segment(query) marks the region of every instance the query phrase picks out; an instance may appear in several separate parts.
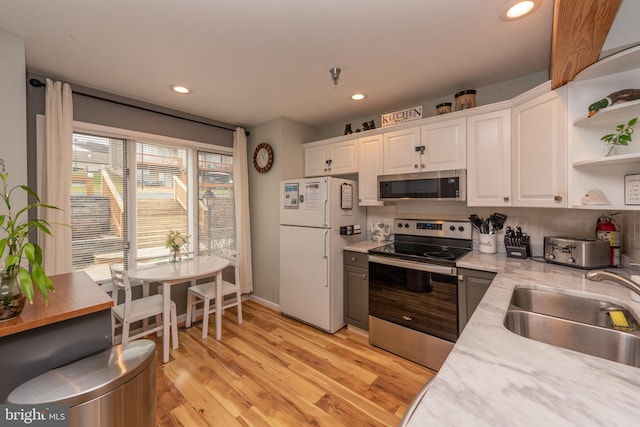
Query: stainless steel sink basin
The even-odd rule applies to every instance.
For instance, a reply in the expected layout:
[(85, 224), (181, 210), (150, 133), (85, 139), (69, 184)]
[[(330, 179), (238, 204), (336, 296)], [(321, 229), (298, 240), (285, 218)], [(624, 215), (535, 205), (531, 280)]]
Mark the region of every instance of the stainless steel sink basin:
[(509, 307), (537, 313), (602, 327), (613, 327), (609, 314), (610, 311), (622, 311), (633, 326), (637, 329), (637, 321), (626, 307), (602, 300), (565, 294), (544, 290), (520, 287), (515, 287)]
[[(510, 305), (504, 320), (504, 326), (509, 330), (521, 336), (541, 342), (635, 367), (640, 367), (640, 337), (637, 320), (627, 308), (607, 301), (527, 288), (515, 287)], [(624, 313), (630, 326), (627, 331), (615, 329), (608, 314), (612, 310), (618, 310)]]

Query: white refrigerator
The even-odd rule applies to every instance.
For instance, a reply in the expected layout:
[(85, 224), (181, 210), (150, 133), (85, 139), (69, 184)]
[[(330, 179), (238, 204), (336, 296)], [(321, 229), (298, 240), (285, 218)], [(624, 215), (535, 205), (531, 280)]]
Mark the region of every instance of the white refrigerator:
[[(280, 273), (279, 300), (282, 313), (333, 334), (345, 325), (344, 310), (342, 247), (365, 239), (366, 233), (364, 226), (366, 218), (365, 210), (358, 205), (358, 189), (355, 181), (330, 177), (283, 180), (280, 186)], [(345, 227), (344, 231), (348, 232), (347, 226), (360, 226), (361, 234), (341, 235), (340, 228)]]

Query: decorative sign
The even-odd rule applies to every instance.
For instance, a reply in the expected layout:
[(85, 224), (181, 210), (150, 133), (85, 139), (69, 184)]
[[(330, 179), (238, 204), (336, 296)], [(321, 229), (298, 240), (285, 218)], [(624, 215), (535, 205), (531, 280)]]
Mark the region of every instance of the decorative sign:
[(382, 115), (381, 118), (381, 127), (386, 127), (403, 123), (411, 121), (418, 120), (423, 118), (422, 111), (422, 105), (414, 107), (399, 111)]
[(640, 205), (640, 174), (635, 174), (631, 175), (625, 175), (625, 205)]

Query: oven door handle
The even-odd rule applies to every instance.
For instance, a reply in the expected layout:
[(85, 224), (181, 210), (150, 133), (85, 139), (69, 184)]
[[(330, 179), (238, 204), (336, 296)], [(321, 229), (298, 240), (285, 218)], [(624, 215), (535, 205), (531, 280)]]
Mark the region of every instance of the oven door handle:
[(454, 276), (458, 273), (455, 267), (450, 267), (433, 264), (409, 261), (395, 258), (377, 256), (373, 255), (369, 255), (369, 262), (398, 267), (440, 274), (450, 276)]

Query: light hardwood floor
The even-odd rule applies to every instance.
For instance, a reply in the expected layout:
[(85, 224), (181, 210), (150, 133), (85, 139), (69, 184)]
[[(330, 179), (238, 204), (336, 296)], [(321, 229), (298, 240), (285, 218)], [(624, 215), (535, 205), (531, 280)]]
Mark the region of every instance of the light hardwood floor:
[[(179, 350), (172, 350), (168, 364), (157, 363), (157, 423), (160, 427), (177, 426), (397, 426), (412, 398), (435, 372), (369, 345), (366, 337), (345, 328), (331, 335), (286, 317), (275, 311), (248, 300), (243, 305), (243, 325), (237, 325), (236, 308), (228, 309), (223, 317), (223, 340), (218, 342), (211, 334), (206, 340), (201, 340), (201, 322), (179, 333)], [(211, 315), (210, 332), (215, 331)]]

